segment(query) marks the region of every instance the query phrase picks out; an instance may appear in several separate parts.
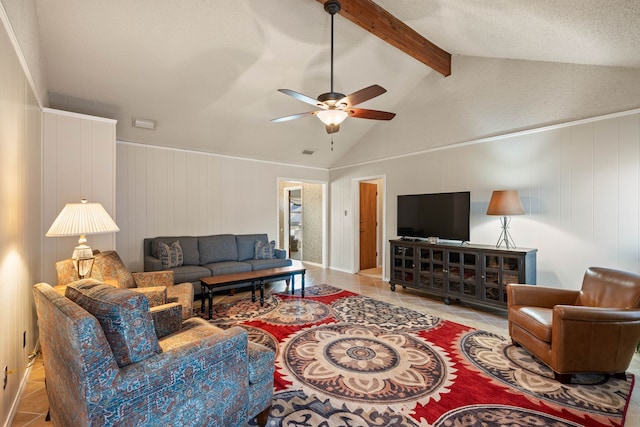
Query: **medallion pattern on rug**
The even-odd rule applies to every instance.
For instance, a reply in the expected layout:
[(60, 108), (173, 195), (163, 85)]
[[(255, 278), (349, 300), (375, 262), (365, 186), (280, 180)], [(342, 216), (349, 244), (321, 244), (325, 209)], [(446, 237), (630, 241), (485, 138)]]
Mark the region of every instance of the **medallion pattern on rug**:
[(344, 406), (338, 407), (332, 406), (328, 400), (322, 401), (315, 396), (308, 396), (301, 391), (286, 391), (274, 394), (274, 397), (268, 425), (310, 427), (324, 426), (329, 427), (364, 427), (389, 426), (416, 427), (420, 425), (403, 414), (390, 411), (381, 411), (377, 409), (366, 411), (361, 408), (351, 411)]
[(440, 318), (424, 314), (370, 298), (362, 296), (356, 296), (354, 297), (342, 298), (333, 303), (332, 306), (336, 318), (341, 321), (367, 327), (373, 326), (391, 331), (402, 331), (425, 330), (435, 327), (442, 322)]
[(571, 384), (562, 384), (554, 380), (553, 371), (522, 348), (513, 345), (502, 337), (483, 331), (474, 331), (462, 336), (460, 350), (469, 362), (495, 380), (528, 394), (535, 398), (566, 406), (567, 410), (578, 410), (604, 416), (619, 413), (624, 410), (629, 387), (626, 381), (613, 378), (607, 375), (573, 375)]
[(250, 340), (273, 349), (276, 353), (273, 403), (268, 425), (305, 427), (424, 426), (451, 427), (508, 426), (601, 427), (622, 426), (634, 377), (629, 375), (629, 381), (617, 380), (605, 375), (574, 376), (571, 384), (563, 385), (555, 381), (550, 370), (523, 349), (512, 346), (509, 339), (329, 286), (306, 287), (304, 298), (286, 293), (275, 293), (266, 298), (264, 306), (247, 298), (215, 305), (213, 323), (223, 328), (238, 326), (246, 330)]
[(460, 426), (469, 427), (504, 426), (515, 427), (582, 427), (582, 424), (570, 422), (559, 418), (536, 411), (525, 410), (521, 408), (501, 405), (473, 405), (461, 407), (444, 415), (434, 423), (433, 427), (456, 427)]
[(283, 357), (279, 361), (288, 378), (308, 394), (315, 394), (337, 405), (342, 402), (351, 409), (362, 408), (369, 409), (389, 407), (400, 410), (418, 402), (425, 403), (432, 399), (439, 400), (441, 394), (447, 394), (449, 386), (455, 378), (453, 366), (445, 352), (416, 337), (401, 333), (394, 333), (381, 329), (342, 323), (321, 325), (303, 330), (286, 340), (282, 348)]
[(213, 307), (212, 319), (208, 321), (218, 326), (225, 324), (232, 324), (258, 317), (277, 309), (281, 300), (275, 296), (265, 297), (263, 306), (257, 301), (253, 302), (248, 298), (230, 302), (215, 304)]
[(315, 323), (329, 317), (331, 310), (328, 306), (322, 303), (306, 299), (287, 299), (289, 300), (280, 301), (275, 309), (261, 316), (261, 320), (271, 324), (282, 325), (293, 325)]

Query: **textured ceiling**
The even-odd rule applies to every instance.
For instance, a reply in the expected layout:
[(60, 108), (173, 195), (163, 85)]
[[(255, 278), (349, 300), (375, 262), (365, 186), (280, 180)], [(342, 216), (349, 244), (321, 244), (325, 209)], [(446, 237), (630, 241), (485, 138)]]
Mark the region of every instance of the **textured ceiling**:
[[(276, 91), (282, 87), (314, 97), (329, 90), (330, 17), (316, 0), (181, 0), (36, 0), (41, 45), (50, 107), (117, 119), (117, 139), (121, 140), (328, 168), (366, 135), (392, 123), (348, 118), (335, 136), (334, 152), (322, 124), (314, 117), (276, 124), (269, 122), (273, 118), (314, 109), (310, 106)], [(640, 1), (571, 1), (377, 0), (381, 6), (451, 54), (613, 66), (640, 67)], [(362, 107), (390, 111), (410, 107), (402, 103), (432, 70), (341, 17), (335, 17), (335, 90), (347, 94), (376, 83), (387, 89), (387, 93), (363, 104)], [(131, 127), (132, 117), (157, 120), (155, 132)], [(301, 151), (308, 148), (317, 150), (313, 156), (302, 156)]]

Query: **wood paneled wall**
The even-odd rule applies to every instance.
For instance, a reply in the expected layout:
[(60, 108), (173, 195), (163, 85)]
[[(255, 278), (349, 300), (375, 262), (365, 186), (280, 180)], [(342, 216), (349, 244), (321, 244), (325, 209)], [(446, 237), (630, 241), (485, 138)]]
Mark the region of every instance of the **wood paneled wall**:
[(117, 222), (122, 231), (117, 234), (117, 251), (132, 271), (143, 271), (143, 252), (142, 245), (144, 237), (191, 235), (258, 233), (267, 233), (270, 239), (276, 239), (278, 235), (278, 179), (326, 181), (328, 177), (328, 170), (302, 167), (165, 148), (122, 142), (117, 142)]
[(362, 165), (331, 170), (331, 227), (330, 266), (347, 272), (354, 270), (354, 222), (344, 214), (352, 210), (352, 181), (360, 177), (386, 174), (386, 240), (396, 237), (397, 195), (451, 191), (471, 191), (471, 239), (472, 243), (495, 244), (499, 234), (499, 218), (485, 215), (492, 191), (499, 189), (518, 189), (527, 215), (512, 217), (511, 232), (518, 246), (538, 248), (538, 283), (566, 288), (579, 288), (586, 266), (597, 265), (638, 272), (640, 267), (640, 111), (628, 112), (488, 139)]

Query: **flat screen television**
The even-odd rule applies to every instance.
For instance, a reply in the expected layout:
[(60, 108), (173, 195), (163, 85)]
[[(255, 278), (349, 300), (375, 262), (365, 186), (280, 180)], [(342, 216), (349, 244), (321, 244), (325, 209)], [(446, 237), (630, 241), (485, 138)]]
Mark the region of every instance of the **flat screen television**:
[(397, 235), (401, 237), (423, 238), (436, 237), (440, 239), (451, 240), (470, 241), (470, 227), (469, 223), (470, 209), (470, 192), (450, 192), (442, 193), (411, 195), (398, 195), (397, 206)]

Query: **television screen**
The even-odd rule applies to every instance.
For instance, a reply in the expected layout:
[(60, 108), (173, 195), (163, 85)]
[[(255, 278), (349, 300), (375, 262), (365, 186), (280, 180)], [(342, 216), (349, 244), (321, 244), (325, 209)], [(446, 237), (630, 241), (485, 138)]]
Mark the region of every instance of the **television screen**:
[(403, 237), (416, 237), (421, 238), (436, 237), (440, 239), (468, 241), (470, 237), (469, 217), (470, 213), (470, 192), (453, 192), (449, 193), (443, 193), (412, 195), (399, 195), (397, 209), (397, 235)]

